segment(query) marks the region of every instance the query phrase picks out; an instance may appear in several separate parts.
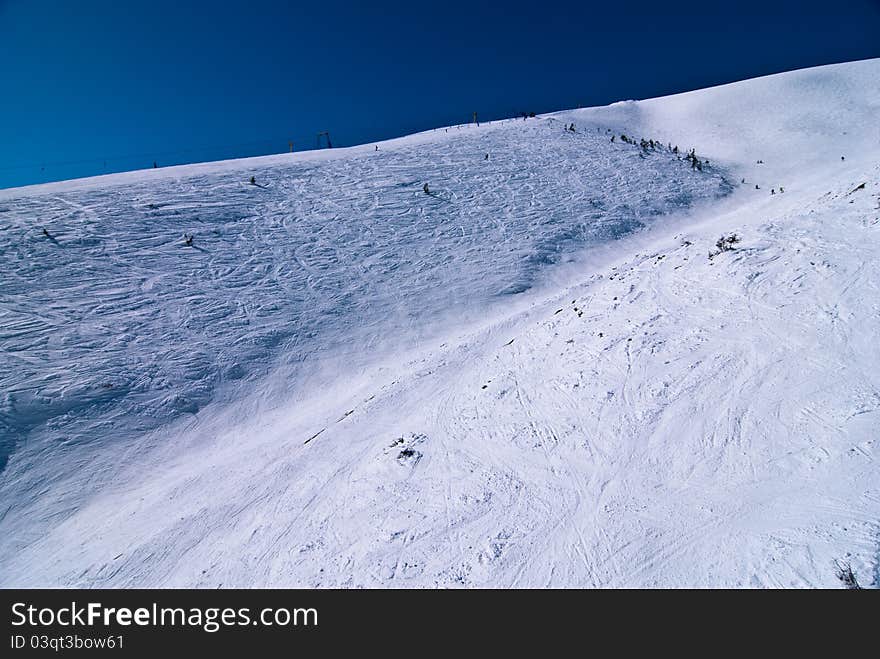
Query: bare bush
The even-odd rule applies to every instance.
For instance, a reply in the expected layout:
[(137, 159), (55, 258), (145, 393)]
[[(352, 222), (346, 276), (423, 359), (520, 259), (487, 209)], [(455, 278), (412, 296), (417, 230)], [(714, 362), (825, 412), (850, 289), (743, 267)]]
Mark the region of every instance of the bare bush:
[(846, 588), (857, 590), (861, 588), (853, 571), (849, 562), (839, 562), (835, 562), (837, 568), (836, 575)]
[(732, 250), (735, 248), (734, 245), (741, 241), (737, 234), (733, 233), (728, 236), (721, 236), (716, 243), (716, 248), (721, 252)]
[(715, 244), (716, 248), (715, 252), (709, 251), (709, 257), (710, 259), (724, 252), (733, 250), (735, 249), (735, 245), (741, 241), (740, 237), (736, 233), (732, 233), (729, 235), (722, 235)]

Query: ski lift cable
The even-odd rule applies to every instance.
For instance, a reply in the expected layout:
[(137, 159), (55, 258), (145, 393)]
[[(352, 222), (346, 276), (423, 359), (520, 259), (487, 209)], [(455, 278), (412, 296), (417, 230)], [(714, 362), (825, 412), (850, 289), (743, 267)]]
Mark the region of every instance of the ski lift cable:
[(220, 150), (236, 150), (257, 145), (272, 145), (277, 144), (286, 147), (278, 153), (287, 152), (287, 148), (291, 141), (288, 136), (282, 139), (276, 138), (257, 140), (236, 144), (214, 145), (184, 149), (121, 155), (74, 160), (44, 162), (0, 167), (0, 171), (54, 167), (59, 167), (83, 164), (118, 161), (122, 160), (149, 159), (153, 158)]

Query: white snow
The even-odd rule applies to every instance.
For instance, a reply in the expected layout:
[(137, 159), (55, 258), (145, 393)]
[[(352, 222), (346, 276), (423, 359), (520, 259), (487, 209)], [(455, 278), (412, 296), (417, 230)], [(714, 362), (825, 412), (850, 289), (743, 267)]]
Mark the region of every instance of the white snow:
[[(862, 586), (880, 585), (880, 476), (876, 468), (880, 374), (880, 59), (797, 71), (669, 97), (473, 127), (454, 127), (361, 147), (145, 171), (0, 191), (0, 586), (382, 586), (734, 586), (837, 587), (836, 562), (850, 563)], [(739, 235), (736, 249), (708, 258), (720, 235)], [(691, 148), (710, 163), (699, 173), (680, 157)], [(660, 141), (654, 150), (622, 143), (619, 134)]]

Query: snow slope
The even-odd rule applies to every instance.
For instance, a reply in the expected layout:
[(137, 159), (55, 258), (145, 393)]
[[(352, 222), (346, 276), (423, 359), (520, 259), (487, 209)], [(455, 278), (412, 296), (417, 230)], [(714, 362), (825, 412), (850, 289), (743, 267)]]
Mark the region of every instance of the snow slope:
[[(111, 586), (838, 586), (835, 561), (850, 562), (862, 585), (880, 585), (880, 477), (876, 471), (880, 336), (880, 59), (792, 72), (681, 95), (469, 128), (442, 129), (374, 146), (149, 171), (0, 192), (0, 341), (4, 356), (0, 410), (0, 585)], [(644, 149), (620, 142), (620, 132), (695, 149), (711, 163), (699, 173), (666, 148)], [(720, 234), (739, 234), (737, 249), (708, 258)], [(178, 238), (184, 231), (197, 235), (191, 249)]]

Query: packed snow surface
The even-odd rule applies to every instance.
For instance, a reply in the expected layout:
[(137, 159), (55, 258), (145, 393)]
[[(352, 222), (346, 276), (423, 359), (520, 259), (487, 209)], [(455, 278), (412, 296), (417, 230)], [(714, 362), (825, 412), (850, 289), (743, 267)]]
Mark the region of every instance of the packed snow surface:
[[(876, 467), (880, 369), (880, 59), (798, 71), (670, 97), (477, 126), (452, 127), (363, 147), (161, 169), (0, 191), (0, 586), (519, 586), (839, 586), (838, 566), (851, 565), (862, 586), (880, 585), (880, 476)], [(717, 239), (736, 233), (733, 249), (718, 253)], [(694, 147), (700, 169), (684, 157)]]

